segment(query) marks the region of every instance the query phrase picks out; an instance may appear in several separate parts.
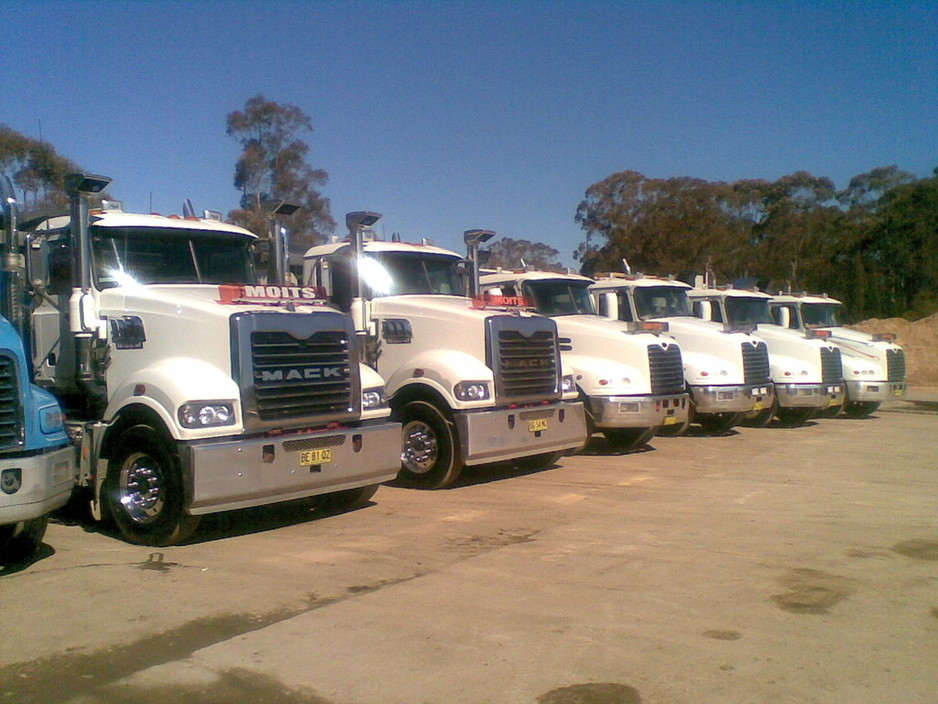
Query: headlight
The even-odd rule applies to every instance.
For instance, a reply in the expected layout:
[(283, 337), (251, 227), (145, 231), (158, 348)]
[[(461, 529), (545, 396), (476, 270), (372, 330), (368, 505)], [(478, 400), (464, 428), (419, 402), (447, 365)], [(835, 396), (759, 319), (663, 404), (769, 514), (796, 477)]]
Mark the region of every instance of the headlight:
[(387, 401), (383, 387), (376, 387), (374, 388), (364, 389), (362, 393), (362, 404), (363, 410), (371, 410), (381, 408), (387, 406)]
[(181, 424), (187, 428), (199, 428), (230, 425), (235, 424), (233, 405), (229, 403), (213, 401), (199, 401), (195, 402), (188, 402), (179, 408), (178, 417)]
[(576, 387), (574, 377), (571, 373), (570, 375), (562, 375), (562, 381), (561, 388), (563, 394), (572, 393), (576, 391)]
[(454, 388), (454, 394), (458, 400), (465, 401), (478, 401), (490, 398), (489, 387), (487, 382), (481, 381), (464, 381), (456, 384)]
[(51, 406), (40, 409), (40, 429), (42, 433), (49, 434), (57, 433), (64, 430), (64, 416), (60, 409), (56, 406)]

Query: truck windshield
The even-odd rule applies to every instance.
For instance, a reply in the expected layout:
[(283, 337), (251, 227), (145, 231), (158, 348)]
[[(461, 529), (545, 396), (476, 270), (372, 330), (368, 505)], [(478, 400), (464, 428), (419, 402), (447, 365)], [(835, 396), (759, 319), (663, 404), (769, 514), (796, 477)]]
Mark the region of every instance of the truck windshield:
[(728, 296), (724, 299), (725, 303), (727, 322), (733, 325), (746, 324), (758, 324), (763, 323), (776, 324), (770, 313), (768, 299)]
[(250, 248), (250, 240), (240, 237), (229, 237), (211, 233), (154, 228), (91, 228), (91, 243), (96, 286), (100, 289), (132, 284), (257, 284)]
[(559, 280), (524, 281), (523, 290), (525, 296), (534, 299), (538, 313), (550, 316), (560, 315), (591, 314), (595, 313), (587, 282), (582, 283)]
[(663, 317), (686, 316), (691, 316), (687, 295), (685, 289), (675, 286), (654, 286), (650, 287), (634, 287), (633, 292), (636, 309), (639, 318), (643, 320)]
[(829, 303), (803, 303), (801, 306), (801, 311), (803, 322), (805, 326), (818, 326), (823, 327), (838, 326), (842, 325), (839, 318), (839, 304)]
[(362, 259), (360, 272), (363, 280), (375, 297), (392, 295), (427, 294), (465, 296), (465, 286), (456, 265), (461, 261), (457, 257), (442, 255), (430, 255), (396, 252), (379, 252), (369, 254)]

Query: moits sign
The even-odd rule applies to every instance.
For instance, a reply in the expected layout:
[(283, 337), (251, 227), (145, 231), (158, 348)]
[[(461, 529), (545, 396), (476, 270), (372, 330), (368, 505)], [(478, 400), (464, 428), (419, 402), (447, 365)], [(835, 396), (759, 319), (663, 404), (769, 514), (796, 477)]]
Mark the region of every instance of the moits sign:
[(326, 303), (326, 293), (322, 287), (262, 285), (219, 285), (219, 302), (223, 304), (250, 302), (270, 302), (293, 301), (309, 303)]

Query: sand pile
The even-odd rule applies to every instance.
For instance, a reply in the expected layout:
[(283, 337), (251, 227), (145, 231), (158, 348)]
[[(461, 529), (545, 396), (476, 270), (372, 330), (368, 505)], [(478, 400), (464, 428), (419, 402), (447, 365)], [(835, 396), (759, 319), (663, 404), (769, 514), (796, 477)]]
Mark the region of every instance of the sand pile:
[(897, 334), (897, 343), (905, 349), (907, 366), (907, 378), (910, 385), (921, 386), (938, 386), (938, 312), (929, 316), (913, 322), (900, 318), (870, 319), (849, 327), (870, 333), (883, 332), (891, 332)]

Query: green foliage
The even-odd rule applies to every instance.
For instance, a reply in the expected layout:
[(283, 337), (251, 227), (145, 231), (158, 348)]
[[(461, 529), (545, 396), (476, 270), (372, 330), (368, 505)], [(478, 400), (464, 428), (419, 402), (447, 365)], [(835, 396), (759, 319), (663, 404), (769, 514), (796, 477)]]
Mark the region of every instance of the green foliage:
[(274, 103), (259, 94), (246, 101), (244, 109), (228, 113), (226, 120), (226, 132), (243, 147), (235, 166), (234, 186), (242, 192), (240, 208), (228, 213), (229, 221), (243, 226), (262, 237), (268, 237), (269, 220), (264, 210), (264, 202), (272, 200), (282, 200), (298, 204), (303, 207), (290, 217), (291, 248), (299, 252), (325, 239), (325, 235), (334, 229), (335, 223), (331, 215), (329, 201), (317, 190), (328, 181), (327, 171), (313, 168), (307, 161), (309, 147), (302, 137), (313, 130), (311, 119), (294, 105)]
[(520, 268), (523, 260), (525, 265), (540, 270), (550, 270), (559, 266), (557, 259), (559, 251), (543, 243), (533, 243), (524, 239), (514, 239), (506, 237), (497, 240), (490, 246), (480, 251), (488, 256), (485, 266), (493, 268), (499, 267), (510, 269)]
[(49, 143), (33, 139), (14, 130), (6, 125), (0, 124), (0, 175), (8, 176), (21, 194), (20, 200), (23, 207), (34, 211), (55, 212), (65, 212), (69, 206), (64, 184), (66, 175), (81, 170), (75, 163), (58, 154)]
[(729, 184), (689, 178), (649, 179), (634, 171), (619, 172), (590, 187), (575, 216), (588, 237), (575, 254), (587, 275), (604, 270), (620, 270), (623, 257), (633, 269), (663, 274), (713, 271), (718, 282), (754, 276), (766, 290), (786, 289), (826, 292), (844, 301), (848, 318), (897, 315), (920, 316), (938, 310), (938, 177), (920, 180), (892, 165), (855, 176), (844, 191), (838, 192), (830, 179), (799, 171), (774, 181), (742, 180)]

